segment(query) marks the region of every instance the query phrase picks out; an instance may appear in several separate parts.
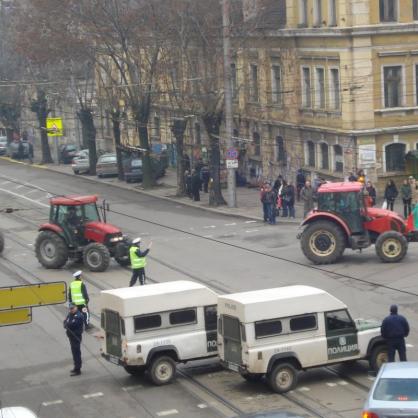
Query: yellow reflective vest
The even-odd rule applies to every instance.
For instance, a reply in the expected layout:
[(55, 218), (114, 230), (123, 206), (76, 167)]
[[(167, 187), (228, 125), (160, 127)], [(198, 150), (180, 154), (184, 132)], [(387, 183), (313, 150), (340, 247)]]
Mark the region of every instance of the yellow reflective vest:
[(138, 251), (138, 246), (131, 246), (129, 252), (130, 256), (130, 260), (132, 269), (136, 269), (143, 268), (146, 266), (146, 258), (144, 257), (139, 257), (136, 253), (137, 249)]
[(72, 303), (78, 306), (81, 305), (85, 305), (86, 301), (83, 296), (82, 291), (82, 281), (80, 280), (73, 280), (75, 281), (71, 282), (70, 287)]

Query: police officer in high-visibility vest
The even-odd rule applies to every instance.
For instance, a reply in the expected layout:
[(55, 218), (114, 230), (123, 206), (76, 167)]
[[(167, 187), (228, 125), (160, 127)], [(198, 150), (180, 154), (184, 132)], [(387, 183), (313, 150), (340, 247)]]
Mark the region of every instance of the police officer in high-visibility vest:
[(69, 302), (73, 303), (83, 315), (85, 327), (87, 330), (89, 327), (89, 315), (88, 308), (89, 298), (87, 290), (85, 285), (82, 280), (82, 271), (78, 271), (73, 274), (74, 280), (70, 283), (68, 295)]
[(134, 286), (138, 278), (141, 286), (145, 284), (145, 275), (146, 257), (149, 252), (152, 245), (152, 241), (149, 246), (143, 253), (140, 249), (141, 238), (138, 237), (133, 240), (129, 252), (131, 264), (132, 272), (132, 276), (130, 281), (129, 286)]

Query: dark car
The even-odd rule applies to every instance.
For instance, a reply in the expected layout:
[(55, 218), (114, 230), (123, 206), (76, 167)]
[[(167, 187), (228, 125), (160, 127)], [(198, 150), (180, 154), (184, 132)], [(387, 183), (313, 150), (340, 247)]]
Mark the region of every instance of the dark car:
[(65, 144), (60, 147), (60, 152), (59, 156), (60, 160), (60, 163), (66, 164), (70, 164), (76, 156), (77, 154), (77, 147), (73, 144)]
[(143, 178), (142, 164), (142, 160), (140, 158), (134, 157), (130, 157), (132, 158), (125, 159), (123, 163), (124, 167), (124, 173), (125, 179), (127, 183), (134, 182), (141, 182)]

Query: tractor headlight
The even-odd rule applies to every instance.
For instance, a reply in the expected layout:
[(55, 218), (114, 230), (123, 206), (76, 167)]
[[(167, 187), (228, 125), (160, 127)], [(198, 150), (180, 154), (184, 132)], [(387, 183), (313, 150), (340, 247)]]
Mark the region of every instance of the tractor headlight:
[(121, 236), (116, 236), (118, 237), (114, 237), (110, 238), (110, 242), (118, 242), (123, 240), (123, 237)]

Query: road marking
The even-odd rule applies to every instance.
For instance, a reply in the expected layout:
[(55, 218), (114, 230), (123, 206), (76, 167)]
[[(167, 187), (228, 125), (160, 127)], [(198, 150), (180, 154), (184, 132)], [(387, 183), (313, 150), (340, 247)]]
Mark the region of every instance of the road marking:
[(251, 396), (247, 396), (249, 397), (245, 397), (245, 400), (253, 400), (253, 397)]
[(348, 385), (348, 382), (344, 381), (339, 381), (338, 384), (342, 386)]
[(40, 202), (37, 200), (32, 199), (20, 194), (1, 188), (0, 187), (0, 191), (13, 195), (13, 196), (27, 200), (33, 203), (35, 203), (48, 208), (51, 206)]
[(310, 391), (310, 388), (306, 387), (301, 387), (297, 389), (297, 390), (301, 392), (305, 392)]
[(202, 228), (207, 229), (212, 229), (217, 227), (215, 225), (211, 225), (209, 226), (205, 226)]
[(28, 191), (25, 195), (28, 195), (35, 192), (42, 192), (42, 190), (34, 189), (32, 189)]
[(257, 222), (256, 220), (248, 220), (250, 221), (245, 221), (246, 224), (254, 223), (258, 223)]
[(5, 184), (10, 183), (10, 181), (5, 181), (1, 183), (0, 184), (0, 185), (4, 185)]
[(406, 347), (408, 348), (412, 348), (415, 346), (412, 344), (406, 344)]
[(19, 189), (27, 186), (23, 185), (19, 185), (15, 187), (15, 189)]
[(52, 401), (42, 402), (42, 405), (45, 406), (56, 405), (61, 404), (64, 402), (61, 400), (56, 400)]
[(325, 384), (330, 387), (335, 387), (338, 385), (336, 383), (328, 382)]
[(123, 391), (128, 392), (128, 391), (142, 388), (144, 387), (141, 385), (130, 385), (132, 386), (128, 386), (122, 387), (122, 389)]
[(174, 409), (170, 410), (161, 411), (156, 413), (157, 416), (165, 416), (177, 414), (179, 413), (178, 410)]
[(260, 230), (256, 229), (250, 229), (252, 230), (247, 230), (244, 232), (249, 233), (257, 232)]
[(213, 238), (213, 235), (205, 235), (202, 237), (207, 238)]
[(201, 409), (204, 409), (208, 407), (208, 405), (206, 404), (198, 404), (197, 407)]
[(238, 225), (234, 222), (235, 223), (229, 223), (223, 225), (227, 226), (234, 226)]
[(94, 398), (103, 396), (103, 393), (101, 392), (96, 392), (98, 393), (87, 394), (83, 395), (83, 398), (86, 399)]

